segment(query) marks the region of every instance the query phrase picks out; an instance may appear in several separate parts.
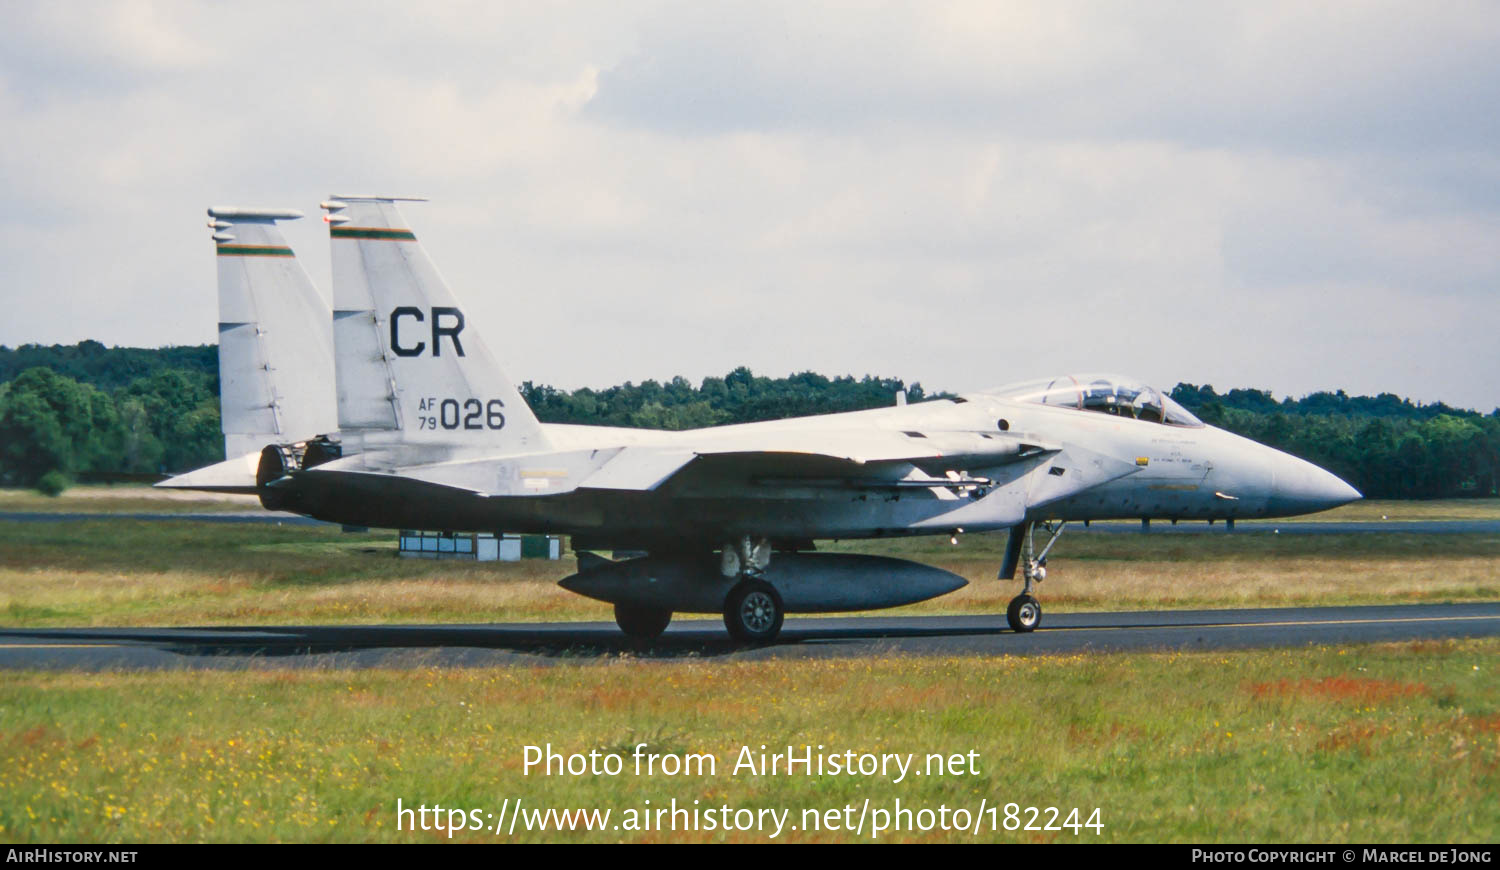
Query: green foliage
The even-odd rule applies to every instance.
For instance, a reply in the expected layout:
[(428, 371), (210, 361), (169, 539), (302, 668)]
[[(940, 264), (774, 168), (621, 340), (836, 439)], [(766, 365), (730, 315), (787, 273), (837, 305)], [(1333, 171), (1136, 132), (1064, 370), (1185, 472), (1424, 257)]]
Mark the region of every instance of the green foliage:
[(7, 482), (34, 485), (50, 471), (66, 473), (109, 469), (115, 466), (124, 436), (113, 401), (100, 390), (44, 368), (27, 369), (10, 382), (0, 400), (0, 473)]
[[(674, 430), (884, 407), (894, 404), (895, 394), (906, 385), (901, 380), (868, 376), (858, 380), (848, 376), (831, 378), (808, 371), (783, 378), (756, 377), (749, 369), (741, 366), (722, 378), (708, 376), (697, 388), (680, 376), (664, 384), (649, 379), (638, 385), (629, 382), (602, 390), (584, 388), (571, 392), (525, 382), (520, 391), (543, 422), (669, 429)], [(910, 402), (935, 397), (926, 395), (919, 383), (906, 388)]]
[(111, 392), (163, 369), (183, 370), (207, 376), (212, 382), (212, 392), (217, 393), (217, 348), (213, 345), (180, 346), (161, 348), (107, 348), (98, 341), (86, 340), (74, 345), (23, 345), (13, 349), (0, 345), (0, 382), (12, 381), (21, 371), (40, 366), (77, 381), (91, 384), (107, 392)]
[(35, 486), (37, 490), (47, 496), (56, 497), (62, 494), (70, 484), (68, 477), (62, 472), (58, 470), (52, 470), (42, 475)]
[(31, 486), (53, 471), (73, 476), (95, 473), (155, 473), (184, 471), (223, 459), (218, 404), (217, 350), (212, 345), (155, 349), (106, 348), (98, 342), (85, 341), (73, 346), (25, 346), (0, 351), (0, 412), (0, 482)]
[(137, 447), (135, 459), (120, 470), (139, 472), (153, 471), (159, 468), (186, 470), (223, 460), (223, 438), (220, 428), (217, 376), (189, 370), (163, 369), (133, 381), (118, 394), (124, 416), (127, 406), (139, 407), (138, 427), (134, 432)]
[(1350, 397), (1342, 391), (1314, 393), (1299, 400), (1274, 400), (1268, 391), (1234, 390), (1221, 396), (1210, 386), (1179, 384), (1171, 396), (1209, 423), (1304, 458), (1341, 475), (1369, 498), (1428, 498), (1496, 495), (1500, 474), (1500, 410), (1487, 416), (1441, 404), (1419, 405), (1387, 393), (1374, 397)]

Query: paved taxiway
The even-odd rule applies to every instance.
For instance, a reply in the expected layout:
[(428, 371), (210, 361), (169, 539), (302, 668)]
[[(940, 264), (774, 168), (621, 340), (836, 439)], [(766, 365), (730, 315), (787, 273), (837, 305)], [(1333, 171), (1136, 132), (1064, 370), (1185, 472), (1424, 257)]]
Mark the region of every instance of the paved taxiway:
[(918, 655), (1043, 655), (1090, 651), (1231, 649), (1500, 636), (1500, 603), (1048, 614), (1040, 631), (1020, 636), (1004, 628), (1004, 616), (790, 618), (777, 644), (747, 649), (732, 643), (717, 619), (678, 620), (654, 643), (638, 643), (624, 637), (612, 623), (571, 623), (416, 626), (346, 626), (179, 628), (0, 629), (0, 667), (79, 670), (280, 667), (443, 667), (601, 660), (617, 657), (727, 659), (854, 657), (891, 653)]

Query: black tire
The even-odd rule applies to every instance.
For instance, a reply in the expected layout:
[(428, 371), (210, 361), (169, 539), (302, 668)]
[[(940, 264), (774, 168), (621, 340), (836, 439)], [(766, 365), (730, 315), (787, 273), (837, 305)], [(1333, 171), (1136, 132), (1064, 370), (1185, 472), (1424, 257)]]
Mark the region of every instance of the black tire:
[(628, 636), (643, 639), (654, 639), (660, 636), (670, 623), (673, 613), (669, 610), (618, 604), (614, 604), (615, 619), (620, 629)]
[(724, 621), (731, 636), (740, 641), (750, 643), (768, 643), (778, 636), (784, 621), (784, 607), (781, 597), (771, 585), (759, 580), (745, 580), (732, 589), (725, 602)]
[(1018, 633), (1028, 633), (1033, 631), (1040, 625), (1042, 618), (1042, 610), (1038, 601), (1030, 595), (1022, 594), (1013, 598), (1009, 605), (1007, 613), (1007, 620), (1012, 630)]

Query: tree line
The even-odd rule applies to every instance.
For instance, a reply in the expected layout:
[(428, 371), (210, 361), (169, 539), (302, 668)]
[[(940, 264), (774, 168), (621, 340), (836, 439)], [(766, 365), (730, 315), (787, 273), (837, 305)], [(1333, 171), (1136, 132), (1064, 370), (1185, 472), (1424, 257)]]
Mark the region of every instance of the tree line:
[(525, 381), (519, 390), (542, 422), (666, 429), (674, 430), (884, 407), (894, 403), (896, 393), (904, 388), (911, 403), (931, 398), (918, 382), (908, 386), (899, 379), (865, 376), (861, 379), (845, 376), (831, 378), (808, 371), (777, 379), (754, 375), (748, 368), (740, 367), (722, 377), (706, 377), (697, 387), (680, 375), (665, 383), (647, 379), (638, 385), (630, 382), (600, 390), (584, 388), (571, 392)]
[(1500, 495), (1500, 408), (1486, 415), (1437, 403), (1420, 405), (1387, 392), (1374, 397), (1349, 396), (1343, 391), (1314, 393), (1297, 400), (1276, 400), (1266, 390), (1234, 389), (1220, 396), (1212, 387), (1178, 383), (1171, 396), (1209, 423), (1309, 460), (1341, 476), (1368, 497), (1401, 499)]
[(34, 486), (56, 493), (72, 478), (129, 474), (160, 474), (186, 470), (223, 460), (223, 441), (219, 423), (217, 353), (215, 346), (173, 347), (159, 349), (107, 348), (93, 340), (70, 346), (25, 345), (15, 349), (0, 347), (0, 484)]
[[(118, 475), (152, 475), (182, 472), (224, 459), (219, 422), (217, 348), (212, 345), (159, 348), (108, 348), (93, 340), (73, 345), (0, 347), (0, 484), (57, 491), (71, 479), (106, 479)], [(1421, 405), (1388, 393), (1370, 397), (1321, 392), (1298, 399), (1275, 399), (1269, 392), (1239, 388), (1220, 395), (1210, 386), (1178, 384), (1171, 396), (1206, 421), (1318, 463), (1347, 479), (1369, 497), (1414, 498), (1496, 495), (1500, 476), (1500, 408), (1488, 415), (1438, 404)], [(887, 377), (829, 377), (807, 371), (782, 378), (759, 377), (743, 366), (721, 377), (707, 377), (695, 385), (683, 377), (569, 391), (525, 381), (522, 394), (543, 422), (670, 429), (683, 429), (889, 406), (904, 387), (911, 402), (949, 396)]]

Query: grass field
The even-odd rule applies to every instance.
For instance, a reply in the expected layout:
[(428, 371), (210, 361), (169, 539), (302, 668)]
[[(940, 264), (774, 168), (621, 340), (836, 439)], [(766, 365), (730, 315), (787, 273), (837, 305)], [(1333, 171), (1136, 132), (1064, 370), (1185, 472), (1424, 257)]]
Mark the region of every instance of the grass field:
[[(1500, 832), (1500, 642), (1494, 640), (1212, 654), (1116, 654), (1060, 658), (904, 659), (762, 662), (646, 662), (473, 670), (169, 672), (144, 674), (0, 673), (0, 840), (23, 842), (209, 840), (428, 841), (443, 833), (395, 831), (395, 801), (498, 812), (507, 798), (532, 807), (627, 809), (669, 803), (792, 810), (788, 824), (799, 824), (804, 809), (875, 808), (978, 808), (979, 802), (1099, 810), (1104, 832), (899, 832), (882, 839), (1116, 841), (1495, 842)], [(832, 752), (977, 753), (978, 775), (887, 778), (734, 775), (730, 767), (742, 746), (822, 745)], [(713, 776), (564, 776), (522, 775), (523, 745), (551, 743), (557, 752), (621, 751), (643, 741), (658, 753), (710, 753), (718, 762)], [(764, 833), (680, 832), (525, 833), (523, 822), (513, 837), (465, 831), (454, 840), (753, 840)], [(848, 832), (798, 831), (780, 839), (860, 839)]]
[(1483, 499), (1440, 499), (1421, 501), (1369, 500), (1356, 502), (1325, 512), (1297, 517), (1271, 520), (1248, 520), (1255, 523), (1281, 523), (1343, 521), (1421, 521), (1448, 520), (1500, 520), (1500, 499)]
[(73, 486), (57, 496), (48, 496), (34, 490), (10, 488), (0, 488), (0, 512), (93, 513), (193, 513), (261, 512), (258, 498), (252, 495), (242, 495), (168, 490), (133, 484)]
[[(0, 672), (0, 842), (433, 841), (444, 833), (396, 831), (395, 802), (498, 812), (508, 799), (534, 809), (611, 809), (615, 825), (626, 810), (670, 803), (790, 812), (786, 824), (802, 825), (804, 812), (854, 807), (976, 810), (980, 802), (1080, 809), (1083, 822), (1098, 808), (1104, 831), (999, 831), (887, 831), (884, 840), (1494, 842), (1500, 832), (1500, 639), (1244, 652), (936, 659), (891, 657), (837, 661), (637, 661), (628, 657), (512, 668), (354, 671), (260, 668), (224, 672), (68, 673)], [(332, 527), (114, 520), (0, 524), (0, 623), (10, 626), (431, 622), (610, 619), (609, 608), (557, 588), (573, 561), (482, 564), (398, 559), (389, 533), (345, 534)], [(1040, 592), (1048, 610), (1500, 599), (1500, 534), (1147, 535), (1068, 532)], [(979, 774), (906, 779), (734, 775), (730, 769), (740, 745), (822, 745), (832, 752), (977, 753)], [(1004, 537), (969, 534), (954, 548), (944, 538), (829, 544), (824, 548), (905, 556), (955, 570), (974, 581), (966, 590), (903, 611), (999, 613), (1019, 584), (993, 581)], [(713, 776), (523, 776), (522, 746), (550, 742), (559, 752), (626, 751), (640, 741), (657, 753), (712, 753), (719, 765)], [(523, 823), (512, 837), (464, 830), (453, 840), (761, 840), (767, 831), (527, 833)], [(1493, 502), (1383, 506), (1390, 518), (1485, 518)], [(137, 493), (77, 497), (102, 512), (140, 510)], [(786, 831), (779, 839), (870, 839), (843, 831)], [(0, 510), (30, 510), (22, 501), (0, 502)]]

